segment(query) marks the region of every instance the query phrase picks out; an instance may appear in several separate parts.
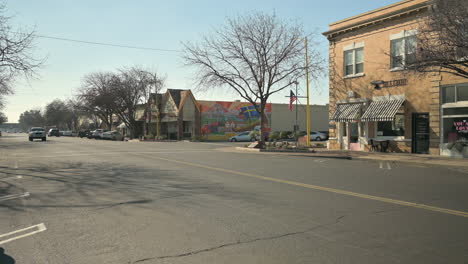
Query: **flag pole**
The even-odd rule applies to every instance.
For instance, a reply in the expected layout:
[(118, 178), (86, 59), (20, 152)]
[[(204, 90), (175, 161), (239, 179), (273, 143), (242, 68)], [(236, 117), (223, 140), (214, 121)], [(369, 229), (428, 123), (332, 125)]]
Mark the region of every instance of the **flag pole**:
[(307, 104), (306, 108), (307, 112), (307, 147), (310, 147), (310, 111), (309, 96), (309, 74), (308, 55), (308, 42), (307, 38), (305, 38), (305, 42), (306, 60), (306, 80), (307, 100)]

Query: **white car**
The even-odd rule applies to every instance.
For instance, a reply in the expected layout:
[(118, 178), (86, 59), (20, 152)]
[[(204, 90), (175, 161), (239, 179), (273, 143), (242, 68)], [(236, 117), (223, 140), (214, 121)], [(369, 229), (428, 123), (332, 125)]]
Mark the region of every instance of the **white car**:
[(230, 138), (229, 137), (229, 141), (234, 142), (245, 142), (254, 140), (251, 135), (251, 131), (244, 131), (246, 132), (242, 132), (237, 135)]
[(44, 128), (40, 127), (32, 127), (28, 133), (29, 141), (33, 141), (35, 139), (41, 139), (42, 141), (46, 141), (46, 132)]
[(97, 129), (91, 132), (92, 133), (91, 136), (92, 134), (91, 138), (100, 139), (104, 138), (102, 137), (103, 133), (108, 132), (108, 130), (102, 129)]
[(124, 136), (117, 131), (107, 131), (109, 132), (104, 132), (102, 135), (102, 139), (112, 140), (117, 141), (122, 141), (124, 140)]
[(63, 136), (72, 136), (72, 131), (63, 131)]

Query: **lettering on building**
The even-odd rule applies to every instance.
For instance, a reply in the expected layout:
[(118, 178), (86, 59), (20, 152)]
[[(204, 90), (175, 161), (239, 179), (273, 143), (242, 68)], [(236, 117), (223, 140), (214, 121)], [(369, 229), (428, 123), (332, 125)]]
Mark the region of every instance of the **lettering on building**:
[(397, 79), (399, 80), (385, 81), (383, 82), (382, 87), (386, 88), (400, 86), (406, 86), (408, 82), (407, 83), (407, 79)]

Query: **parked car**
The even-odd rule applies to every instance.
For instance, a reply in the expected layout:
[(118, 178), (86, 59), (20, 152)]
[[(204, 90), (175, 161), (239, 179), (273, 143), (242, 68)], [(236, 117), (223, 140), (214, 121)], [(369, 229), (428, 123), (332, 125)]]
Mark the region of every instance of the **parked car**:
[(48, 132), (48, 135), (49, 137), (54, 136), (59, 137), (60, 135), (59, 129), (57, 128), (50, 128)]
[(329, 137), (329, 131), (318, 131), (321, 133), (325, 134), (327, 138), (326, 138), (328, 141)]
[(63, 131), (63, 136), (72, 136), (73, 132), (72, 134), (72, 131)]
[(32, 127), (28, 133), (29, 141), (34, 141), (32, 140), (40, 138), (42, 141), (46, 141), (46, 133), (44, 128), (40, 127)]
[(242, 142), (251, 141), (254, 139), (251, 136), (251, 131), (246, 131), (238, 134), (237, 135), (230, 138), (229, 137), (229, 141), (234, 142)]
[(78, 133), (78, 135), (80, 138), (87, 137), (89, 136), (90, 132), (90, 130), (80, 130)]
[(124, 139), (124, 137), (120, 132), (116, 131), (107, 131), (102, 134), (102, 139), (104, 139), (116, 141), (123, 141)]
[(326, 140), (328, 139), (328, 135), (324, 133), (317, 131), (311, 131), (310, 138), (311, 141), (319, 141)]
[(91, 135), (91, 138), (98, 139), (102, 139), (102, 135), (103, 133), (109, 131), (105, 129), (97, 129), (93, 131)]

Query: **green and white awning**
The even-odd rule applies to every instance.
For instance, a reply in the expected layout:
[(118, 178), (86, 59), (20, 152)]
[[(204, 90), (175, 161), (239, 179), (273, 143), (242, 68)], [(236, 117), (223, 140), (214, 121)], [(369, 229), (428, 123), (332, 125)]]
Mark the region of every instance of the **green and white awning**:
[(392, 121), (405, 100), (406, 99), (396, 99), (392, 100), (384, 100), (372, 101), (362, 116), (361, 121), (365, 122), (380, 121)]
[(332, 118), (332, 121), (339, 122), (351, 122), (359, 120), (361, 116), (362, 111), (363, 103), (347, 103), (343, 104), (337, 104), (335, 113), (334, 114)]

